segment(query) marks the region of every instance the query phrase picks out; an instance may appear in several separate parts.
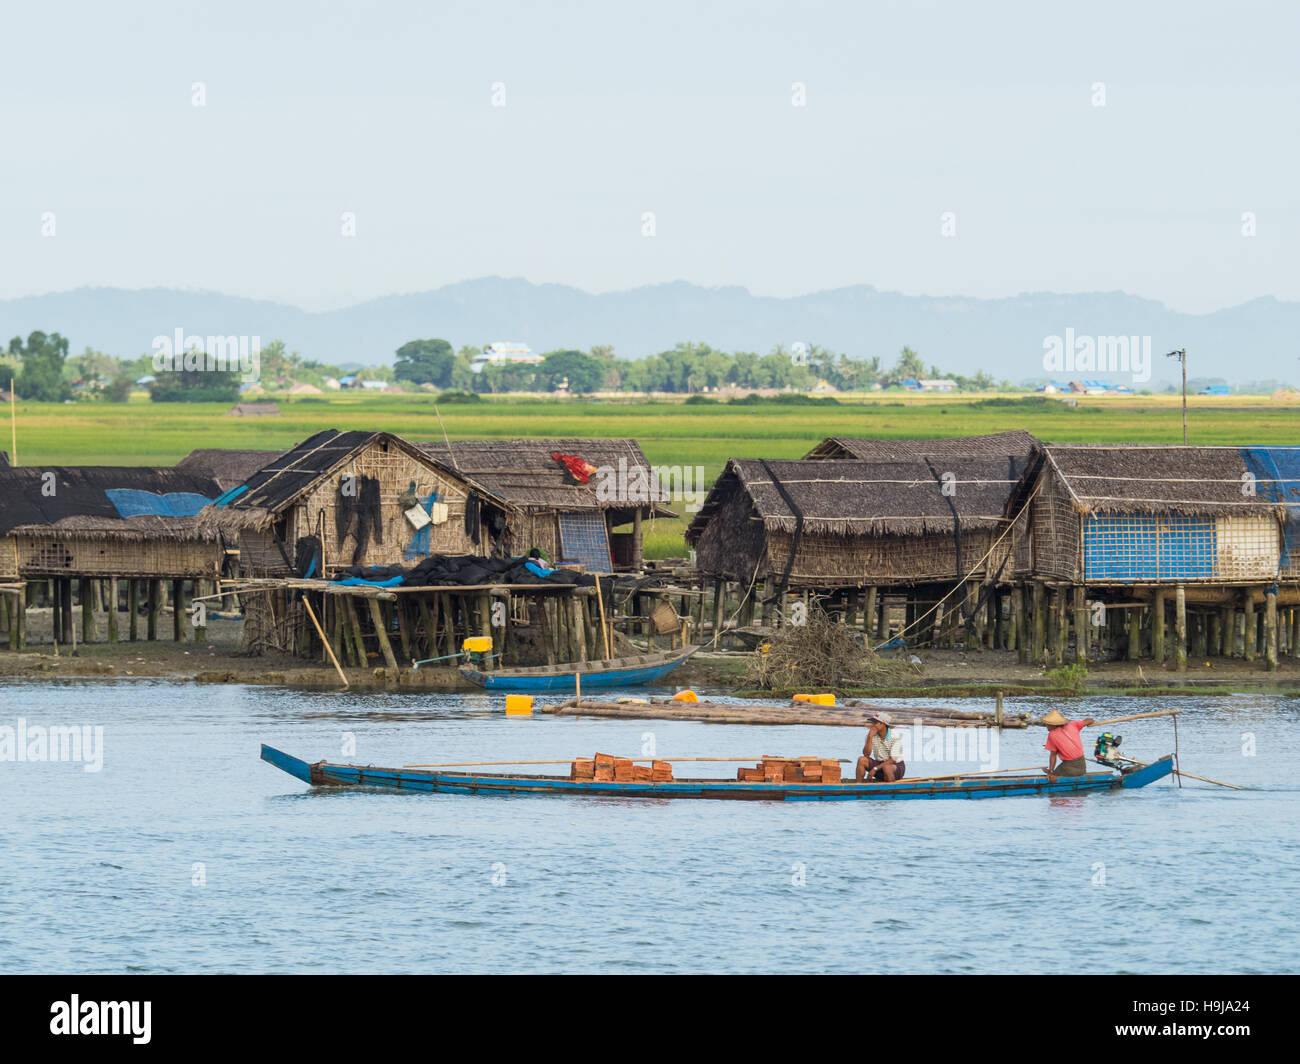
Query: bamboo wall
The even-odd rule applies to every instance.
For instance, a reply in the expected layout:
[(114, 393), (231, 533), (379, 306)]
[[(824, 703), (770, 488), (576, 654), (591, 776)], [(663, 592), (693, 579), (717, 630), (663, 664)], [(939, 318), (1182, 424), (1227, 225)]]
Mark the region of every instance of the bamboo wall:
[(375, 478), (380, 484), (382, 543), (373, 534), (359, 565), (410, 565), (404, 553), (416, 533), (405, 517), (399, 498), (413, 480), (417, 496), (424, 497), (435, 491), (448, 506), (448, 520), (430, 528), (428, 553), (453, 555), (486, 553), (487, 533), (483, 528), (477, 540), (465, 534), (464, 521), (468, 491), (460, 482), (415, 459), (400, 448), (375, 441), (352, 459), (346, 467), (323, 479), (291, 512), (285, 543), (290, 549), (299, 537), (324, 533), (326, 567), (333, 569), (351, 566), (356, 542), (350, 534), (342, 544), (336, 542), (335, 517), (337, 495), (341, 477), (348, 474)]
[(1055, 473), (1044, 472), (1038, 491), (1030, 505), (1030, 569), (1035, 576), (1073, 581), (1081, 578), (1081, 516)]
[[(220, 544), (193, 540), (103, 538), (90, 538), (67, 535), (54, 536), (19, 535), (10, 539), (16, 543), (19, 571), (24, 575), (141, 576), (164, 578), (198, 577), (213, 578), (218, 574), (222, 556)], [(12, 558), (13, 548), (9, 547), (6, 552)]]

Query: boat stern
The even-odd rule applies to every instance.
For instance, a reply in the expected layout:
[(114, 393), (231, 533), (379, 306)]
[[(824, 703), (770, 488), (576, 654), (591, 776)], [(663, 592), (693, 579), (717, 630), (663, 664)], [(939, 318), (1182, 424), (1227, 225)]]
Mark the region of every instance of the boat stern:
[(1126, 789), (1142, 787), (1171, 775), (1174, 769), (1173, 754), (1164, 757), (1157, 761), (1138, 769), (1123, 776), (1121, 786)]

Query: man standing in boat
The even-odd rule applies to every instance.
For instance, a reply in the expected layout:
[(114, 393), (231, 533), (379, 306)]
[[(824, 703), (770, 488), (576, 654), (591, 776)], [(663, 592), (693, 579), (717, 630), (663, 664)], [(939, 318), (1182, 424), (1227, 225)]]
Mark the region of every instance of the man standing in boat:
[(1086, 775), (1087, 765), (1080, 733), (1083, 728), (1093, 725), (1095, 721), (1091, 718), (1071, 722), (1057, 710), (1052, 710), (1042, 720), (1049, 730), (1044, 748), (1050, 752), (1049, 765), (1046, 770), (1048, 782), (1055, 782), (1058, 777), (1074, 777)]
[(891, 728), (892, 716), (885, 712), (880, 712), (870, 718), (871, 724), (863, 751), (863, 756), (858, 759), (855, 776), (857, 782), (870, 781), (894, 782), (904, 778), (906, 766), (903, 757), (903, 736)]

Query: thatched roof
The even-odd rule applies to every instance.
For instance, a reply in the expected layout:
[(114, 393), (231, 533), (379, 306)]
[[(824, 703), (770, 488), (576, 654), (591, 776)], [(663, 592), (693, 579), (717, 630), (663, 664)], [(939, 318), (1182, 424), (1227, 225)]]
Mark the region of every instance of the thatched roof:
[(176, 469), (214, 479), (224, 493), (242, 483), (273, 461), (282, 452), (269, 450), (210, 449), (195, 449), (175, 464)]
[(416, 446), (390, 433), (355, 430), (346, 432), (332, 429), (318, 432), (286, 452), (279, 454), (243, 482), (245, 490), (222, 504), (221, 508), (207, 507), (200, 516), (205, 529), (231, 531), (244, 527), (263, 528), (324, 477), (338, 469), (364, 448), (376, 442), (399, 449), (418, 462), (424, 463), (465, 484), (469, 490), (488, 500), (492, 495), (473, 479), (447, 466)]
[(976, 436), (915, 439), (888, 439), (845, 437), (832, 437), (824, 440), (805, 455), (805, 459), (822, 459), (904, 461), (917, 457), (991, 458), (1002, 457), (1026, 458), (1041, 443), (1029, 431), (1012, 430), (1006, 432)]
[(199, 529), (196, 516), (175, 517), (150, 514), (123, 517), (107, 492), (117, 488), (165, 495), (176, 493), (199, 495), (211, 499), (220, 494), (219, 485), (210, 478), (168, 468), (138, 467), (30, 467), (0, 468), (0, 534), (47, 535), (55, 533), (75, 534), (81, 537), (135, 539), (150, 538), (179, 540), (212, 538)]
[[(639, 503), (618, 498), (616, 492), (598, 490), (604, 478), (595, 474), (586, 485), (577, 483), (551, 455), (556, 453), (577, 455), (598, 468), (612, 470), (616, 476), (621, 468), (640, 469), (648, 485), (652, 468), (635, 440), (628, 438), (554, 438), (550, 439), (478, 440), (452, 440), (449, 448), (445, 440), (418, 444), (428, 454), (470, 476), (503, 499), (522, 509), (565, 511), (635, 509)], [(661, 505), (655, 507), (656, 516), (676, 516)], [(639, 505), (651, 505), (652, 494)]]
[[(1256, 512), (1282, 513), (1282, 507), (1261, 484), (1253, 495), (1242, 491), (1251, 474), (1240, 448), (1221, 446), (1194, 447), (1134, 445), (1057, 445), (1042, 448), (1046, 467), (1058, 476), (1073, 504), (1082, 513), (1179, 513), (1191, 515), (1220, 515)], [(1292, 448), (1270, 448), (1278, 453), (1296, 450)]]
[[(1002, 528), (1007, 499), (1022, 475), (1024, 467), (1005, 458), (948, 458), (942, 460), (876, 461), (769, 460), (731, 459), (685, 534), (688, 542), (695, 543), (714, 513), (738, 490), (747, 493), (755, 512), (769, 531), (793, 532), (801, 512), (804, 533), (852, 536), (950, 534), (958, 524), (962, 530)], [(951, 495), (944, 495), (944, 482), (953, 484)]]

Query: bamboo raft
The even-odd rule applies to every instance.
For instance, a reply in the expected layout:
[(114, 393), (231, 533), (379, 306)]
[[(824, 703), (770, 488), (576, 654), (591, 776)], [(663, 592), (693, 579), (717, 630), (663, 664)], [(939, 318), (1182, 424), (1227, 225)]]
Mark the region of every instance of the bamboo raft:
[[(918, 722), (925, 726), (948, 727), (985, 727), (998, 725), (993, 714), (933, 706), (912, 708), (882, 707), (856, 701), (831, 707), (795, 702), (785, 704), (694, 702), (675, 701), (670, 698), (651, 698), (643, 701), (625, 702), (582, 698), (537, 707), (539, 712), (562, 715), (638, 719), (663, 719), (727, 724), (816, 725), (866, 727), (875, 713), (884, 710), (892, 716), (895, 726), (911, 726)], [(1026, 715), (1005, 713), (1001, 722), (1002, 727), (1020, 729), (1028, 727), (1030, 722)]]

